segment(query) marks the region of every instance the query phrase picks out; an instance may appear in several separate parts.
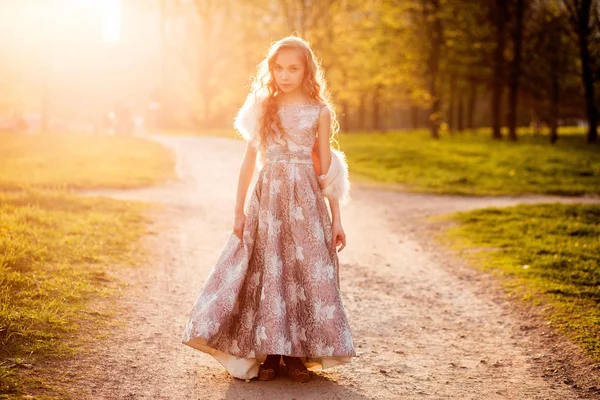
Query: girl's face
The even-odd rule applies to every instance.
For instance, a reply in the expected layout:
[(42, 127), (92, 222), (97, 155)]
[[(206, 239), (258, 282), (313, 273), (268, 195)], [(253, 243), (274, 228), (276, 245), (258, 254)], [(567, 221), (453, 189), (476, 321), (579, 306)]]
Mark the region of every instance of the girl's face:
[(305, 68), (303, 60), (299, 51), (292, 49), (286, 49), (279, 52), (276, 57), (273, 72), (274, 77), (277, 85), (283, 93), (290, 93), (301, 88), (303, 81), (305, 72)]

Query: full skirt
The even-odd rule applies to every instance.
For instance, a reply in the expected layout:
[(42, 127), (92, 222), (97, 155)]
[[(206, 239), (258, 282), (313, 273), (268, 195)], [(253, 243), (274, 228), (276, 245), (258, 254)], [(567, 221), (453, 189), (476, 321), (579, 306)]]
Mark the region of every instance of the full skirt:
[(268, 354), (279, 354), (302, 358), (309, 369), (326, 368), (347, 362), (355, 355), (352, 338), (339, 292), (338, 257), (331, 236), (331, 221), (312, 163), (272, 162), (262, 168), (248, 204), (242, 241), (232, 233), (201, 291), (184, 332), (183, 343), (211, 355), (224, 365), (232, 376), (242, 379), (257, 377), (259, 365)]

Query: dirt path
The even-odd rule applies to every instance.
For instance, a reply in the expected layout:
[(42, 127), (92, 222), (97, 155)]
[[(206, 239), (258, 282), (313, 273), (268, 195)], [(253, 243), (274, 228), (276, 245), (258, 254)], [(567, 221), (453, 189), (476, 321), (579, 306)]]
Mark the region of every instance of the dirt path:
[(149, 237), (146, 242), (155, 255), (151, 264), (120, 276), (128, 283), (121, 300), (126, 306), (125, 325), (90, 354), (69, 367), (80, 377), (76, 385), (80, 399), (338, 399), (575, 399), (582, 395), (562, 383), (543, 378), (535, 364), (543, 350), (521, 328), (521, 322), (500, 297), (485, 293), (479, 285), (454, 273), (451, 261), (425, 238), (422, 219), (426, 216), (492, 205), (504, 206), (522, 202), (553, 201), (547, 197), (507, 198), (448, 197), (410, 194), (355, 188), (352, 202), (342, 210), (349, 246), (340, 254), (342, 291), (359, 356), (350, 365), (320, 373), (308, 384), (296, 384), (284, 377), (268, 383), (253, 381), (248, 383), (231, 378), (217, 362), (210, 357), (181, 344), (181, 335), (193, 303), (206, 277), (221, 251), (230, 232), (238, 168), (243, 152), (243, 143), (223, 138), (156, 138), (176, 150), (179, 156), (178, 167), (182, 180), (160, 187), (134, 191), (102, 192), (113, 197), (144, 200), (163, 203), (167, 206), (157, 217), (157, 234)]

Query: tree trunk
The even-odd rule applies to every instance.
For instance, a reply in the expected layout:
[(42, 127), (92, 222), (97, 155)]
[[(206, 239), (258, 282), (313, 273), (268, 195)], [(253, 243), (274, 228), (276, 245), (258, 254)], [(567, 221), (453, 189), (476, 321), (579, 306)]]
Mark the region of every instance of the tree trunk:
[(561, 32), (554, 28), (551, 32), (550, 40), (555, 43), (557, 46), (551, 56), (550, 63), (551, 78), (550, 103), (549, 113), (550, 121), (550, 134), (549, 139), (551, 144), (555, 144), (558, 139), (558, 123), (560, 116), (560, 101), (561, 79), (564, 74), (562, 66), (564, 67), (565, 59), (565, 53), (560, 36), (561, 36)]
[(419, 119), (419, 108), (415, 105), (411, 105), (410, 114), (411, 125), (412, 129), (416, 130), (420, 128)]
[(595, 102), (594, 83), (591, 66), (589, 64), (589, 49), (586, 44), (581, 44), (582, 75), (584, 87), (588, 120), (589, 128), (587, 136), (587, 143), (593, 143), (597, 142), (598, 111)]
[(552, 78), (552, 91), (550, 109), (550, 143), (553, 144), (558, 140), (558, 130), (560, 89), (559, 80), (558, 74), (553, 69)]
[(377, 131), (381, 131), (380, 110), (380, 98), (381, 86), (379, 83), (374, 89), (372, 101), (372, 123), (373, 129)]
[(464, 101), (463, 96), (463, 92), (464, 91), (460, 90), (457, 97), (458, 101), (457, 116), (457, 128), (458, 132), (463, 132), (465, 127), (464, 126), (464, 109), (463, 105)]
[(495, 0), (495, 7), (491, 7), (492, 17), (495, 23), (495, 39), (496, 47), (494, 53), (494, 64), (492, 94), (492, 137), (495, 139), (502, 139), (501, 127), (502, 109), (502, 100), (505, 81), (504, 77), (505, 57), (504, 59), (505, 43), (505, 36), (506, 24), (508, 13), (508, 6), (506, 0)]
[(589, 128), (587, 136), (588, 143), (595, 143), (597, 139), (598, 111), (595, 103), (594, 82), (589, 45), (589, 39), (591, 35), (589, 24), (590, 11), (592, 0), (582, 0), (582, 10), (580, 15), (579, 28), (578, 34), (579, 38), (580, 55), (582, 67), (582, 79), (584, 87)]
[(517, 141), (517, 116), (519, 81), (521, 68), (523, 33), (523, 21), (525, 9), (524, 0), (516, 0), (516, 16), (515, 27), (513, 33), (514, 57), (510, 64), (509, 85), (509, 104), (508, 117), (509, 139), (513, 141)]
[(365, 130), (366, 114), (366, 95), (362, 94), (360, 98), (359, 110), (358, 115), (358, 129), (362, 131)]
[(340, 121), (341, 123), (341, 129), (346, 132), (350, 131), (349, 122), (349, 109), (348, 102), (344, 100), (341, 104), (342, 109), (342, 113)]
[(440, 109), (439, 72), (440, 57), (443, 35), (440, 13), (441, 11), (440, 0), (430, 0), (423, 8), (425, 22), (432, 16), (432, 21), (430, 25), (431, 49), (428, 62), (429, 82), (429, 93), (431, 97), (431, 103), (429, 117), (429, 123), (431, 135), (435, 139), (439, 138)]
[(471, 79), (470, 84), (470, 89), (468, 106), (467, 115), (467, 129), (471, 130), (475, 128), (474, 123), (474, 118), (477, 96), (477, 83), (475, 79)]
[(449, 95), (450, 97), (449, 102), (448, 117), (448, 122), (449, 130), (450, 134), (453, 134), (455, 130), (455, 122), (454, 115), (455, 117), (456, 99), (456, 80), (454, 76), (450, 76), (451, 81), (450, 84), (450, 91)]
[(575, 1), (563, 0), (569, 15), (569, 19), (577, 36), (580, 53), (580, 59), (582, 67), (581, 71), (582, 81), (584, 88), (589, 129), (587, 136), (588, 143), (595, 143), (597, 139), (598, 109), (595, 102), (594, 81), (592, 66), (592, 62), (589, 45), (592, 35), (590, 18), (594, 12), (593, 18), (596, 18), (596, 9), (597, 3), (592, 0), (577, 0)]

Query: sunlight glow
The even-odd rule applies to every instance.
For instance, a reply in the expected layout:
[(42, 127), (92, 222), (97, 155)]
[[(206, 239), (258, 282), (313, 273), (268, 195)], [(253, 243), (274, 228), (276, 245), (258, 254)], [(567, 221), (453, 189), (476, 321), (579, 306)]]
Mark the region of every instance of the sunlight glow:
[(89, 5), (97, 9), (102, 19), (102, 39), (106, 42), (119, 42), (121, 33), (121, 0), (74, 0), (76, 3)]
[(121, 0), (99, 0), (101, 3), (104, 11), (102, 23), (102, 36), (104, 41), (109, 42), (117, 42), (120, 40), (121, 26)]

